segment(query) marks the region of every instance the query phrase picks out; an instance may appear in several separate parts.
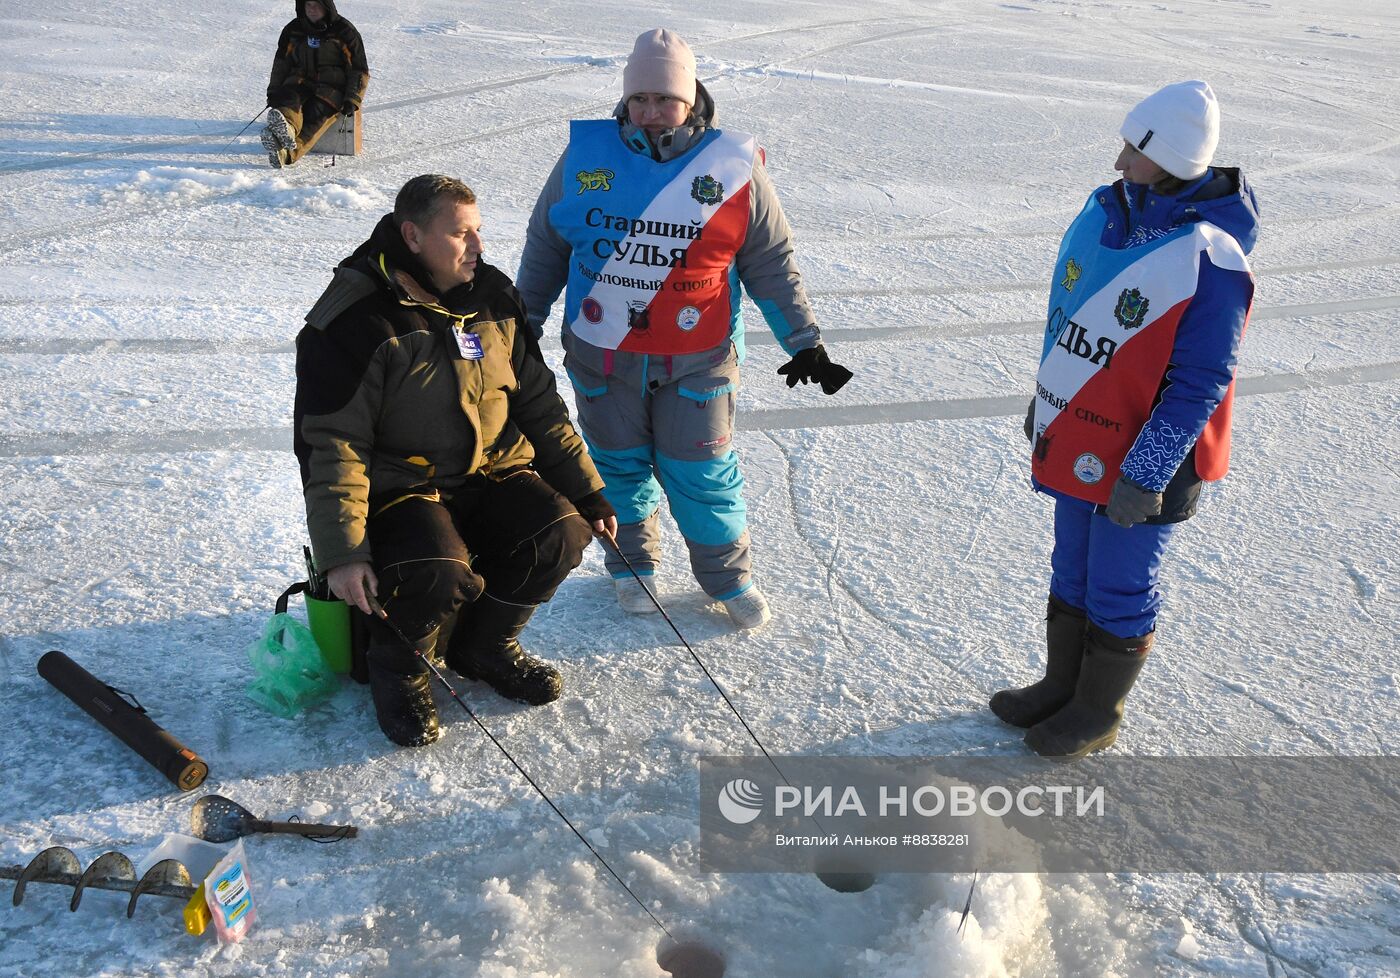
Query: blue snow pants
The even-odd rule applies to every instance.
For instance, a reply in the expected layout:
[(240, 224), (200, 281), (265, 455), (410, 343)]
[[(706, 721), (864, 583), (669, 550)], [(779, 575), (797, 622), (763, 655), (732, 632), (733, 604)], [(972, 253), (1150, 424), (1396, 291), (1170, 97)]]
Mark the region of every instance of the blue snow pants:
[[(565, 333), (565, 367), (575, 391), (578, 426), (605, 484), (604, 495), (618, 512), (618, 546), (640, 575), (654, 574), (660, 562), (659, 506), (663, 492), (689, 550), (692, 573), (708, 595), (724, 601), (753, 587), (742, 476), (732, 442), (739, 381), (738, 357), (732, 342), (702, 353), (668, 356), (602, 350)], [(605, 546), (605, 566), (614, 578), (631, 576), (622, 560)]]
[(1051, 592), (1066, 604), (1086, 610), (1090, 621), (1118, 637), (1133, 638), (1153, 632), (1161, 598), (1158, 583), (1161, 559), (1176, 524), (1138, 524), (1124, 530), (1101, 514), (1096, 514), (1093, 503), (1054, 493), (1055, 502)]

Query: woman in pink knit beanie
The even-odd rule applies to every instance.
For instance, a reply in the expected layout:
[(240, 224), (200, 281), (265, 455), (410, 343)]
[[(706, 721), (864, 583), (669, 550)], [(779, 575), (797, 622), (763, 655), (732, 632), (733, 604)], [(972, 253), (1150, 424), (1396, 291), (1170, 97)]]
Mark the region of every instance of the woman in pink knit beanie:
[[(828, 359), (794, 257), (790, 231), (753, 135), (717, 128), (714, 101), (696, 75), (695, 57), (687, 43), (672, 31), (657, 28), (640, 34), (624, 69), (622, 98), (610, 119), (571, 122), (569, 143), (535, 204), (516, 281), (537, 337), (560, 291), (565, 290), (562, 337), (566, 369), (577, 394), (577, 419), (620, 521), (616, 544), (651, 591), (661, 562), (659, 508), (663, 493), (688, 547), (692, 574), (738, 628), (756, 628), (772, 618), (768, 602), (753, 580), (743, 481), (733, 443), (734, 417), (745, 345), (739, 286), (746, 288), (790, 360), (778, 369), (789, 385), (815, 383), (833, 395), (852, 375)], [(652, 600), (621, 558), (609, 550), (604, 557), (623, 609), (634, 614), (653, 611)]]

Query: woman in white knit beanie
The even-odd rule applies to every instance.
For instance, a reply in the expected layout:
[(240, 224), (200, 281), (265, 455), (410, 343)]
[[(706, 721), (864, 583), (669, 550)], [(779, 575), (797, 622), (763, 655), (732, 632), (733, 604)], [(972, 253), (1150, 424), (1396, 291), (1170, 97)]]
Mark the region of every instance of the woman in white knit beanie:
[(1197, 180), (1204, 174), (1214, 155), (1219, 139), (1219, 110), (1214, 92), (1205, 81), (1187, 81), (1166, 86), (1141, 101), (1127, 115), (1120, 129), (1124, 147), (1115, 166), (1133, 184), (1152, 185), (1167, 177), (1185, 182)]
[(789, 229), (754, 136), (717, 127), (714, 102), (696, 75), (695, 57), (683, 38), (660, 27), (638, 36), (622, 76), (622, 96), (612, 119), (572, 122), (568, 147), (547, 180), (530, 220), (517, 282), (537, 336), (561, 290), (566, 288), (562, 332), (566, 369), (575, 389), (579, 425), (606, 485), (603, 493), (618, 511), (617, 546), (626, 561), (605, 547), (605, 561), (624, 611), (651, 613), (654, 588), (661, 558), (659, 508), (663, 493), (687, 545), (693, 577), (741, 629), (759, 627), (772, 616), (766, 598), (754, 582), (742, 478), (733, 445), (734, 415), (745, 346), (739, 287), (743, 284), (790, 360), (778, 369), (789, 385), (813, 383), (833, 395), (852, 375), (828, 358), (795, 261)]
[(998, 691), (989, 706), (1004, 722), (1026, 729), (1026, 743), (1043, 756), (1078, 757), (1115, 743), (1125, 701), (1153, 646), (1159, 605), (1158, 570), (1173, 528), (1197, 512), (1203, 482), (1221, 479), (1228, 466), (1234, 369), (1255, 287), (1246, 257), (1258, 236), (1258, 211), (1253, 193), (1239, 170), (1213, 166), (1221, 119), (1213, 90), (1202, 80), (1167, 85), (1132, 107), (1118, 130), (1124, 141), (1115, 164), (1123, 179), (1094, 191), (1062, 240), (1053, 275), (1040, 363), (1025, 432), (1032, 444), (1033, 487), (1055, 499), (1045, 677), (1028, 687)]

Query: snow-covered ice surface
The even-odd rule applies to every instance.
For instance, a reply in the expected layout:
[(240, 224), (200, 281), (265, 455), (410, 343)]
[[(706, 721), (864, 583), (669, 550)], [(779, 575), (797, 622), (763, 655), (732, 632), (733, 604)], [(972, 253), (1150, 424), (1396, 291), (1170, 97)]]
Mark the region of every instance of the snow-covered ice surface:
[[(1049, 505), (1029, 491), (1020, 424), (1057, 236), (1092, 187), (1111, 178), (1122, 112), (1163, 82), (1206, 77), (1223, 103), (1220, 161), (1243, 166), (1264, 207), (1256, 314), (1242, 353), (1233, 471), (1174, 542), (1158, 646), (1115, 751), (1124, 754), (1394, 754), (1400, 712), (1396, 583), (1400, 529), (1400, 221), (1400, 16), (1390, 1), (871, 0), (697, 5), (343, 0), (372, 61), (364, 156), (268, 170), (254, 130), (228, 144), (261, 103), (272, 45), (293, 4), (9, 0), (0, 10), (0, 643), (0, 865), (62, 843), (88, 861), (109, 848), (139, 855), (187, 824), (192, 798), (175, 793), (35, 675), (38, 655), (57, 647), (125, 690), (212, 763), (207, 786), (265, 816), (356, 822), (361, 838), (328, 847), (266, 836), (248, 844), (262, 920), (244, 944), (227, 948), (181, 935), (178, 905), (149, 897), (128, 922), (119, 895), (91, 892), (70, 916), (64, 892), (35, 885), (21, 908), (0, 908), (0, 975), (657, 976), (658, 932), (453, 704), (441, 698), (444, 739), (428, 751), (393, 751), (376, 729), (365, 689), (351, 684), (295, 722), (264, 715), (244, 697), (245, 649), (284, 584), (301, 577), (302, 506), (290, 439), (293, 336), (336, 261), (362, 240), (406, 177), (430, 170), (462, 176), (481, 193), (491, 260), (514, 271), (529, 210), (575, 116), (601, 116), (618, 96), (622, 62), (638, 29), (664, 23), (691, 39), (725, 122), (761, 135), (832, 354), (858, 373), (837, 399), (778, 383), (779, 348), (754, 332), (740, 420), (757, 565), (777, 618), (757, 635), (736, 635), (689, 581), (672, 531), (661, 596), (772, 750), (791, 753), (1016, 754), (1025, 748), (984, 709), (992, 689), (1035, 672), (1047, 575)], [(968, 877), (887, 875), (863, 895), (837, 895), (810, 877), (698, 874), (695, 760), (753, 748), (661, 621), (623, 616), (595, 550), (526, 631), (529, 645), (565, 670), (568, 695), (552, 707), (527, 711), (463, 682), (467, 700), (671, 929), (722, 952), (734, 976), (1389, 975), (1400, 973), (1400, 886), (1393, 876), (994, 876), (983, 879), (965, 935), (954, 933)]]

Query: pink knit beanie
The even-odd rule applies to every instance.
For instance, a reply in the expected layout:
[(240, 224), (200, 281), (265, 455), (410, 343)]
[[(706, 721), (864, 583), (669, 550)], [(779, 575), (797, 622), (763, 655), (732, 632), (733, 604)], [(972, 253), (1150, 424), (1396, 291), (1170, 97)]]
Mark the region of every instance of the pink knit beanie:
[(689, 46), (680, 36), (669, 30), (658, 28), (639, 34), (623, 73), (623, 100), (635, 94), (648, 92), (669, 95), (693, 106), (696, 100), (696, 65), (694, 56)]

